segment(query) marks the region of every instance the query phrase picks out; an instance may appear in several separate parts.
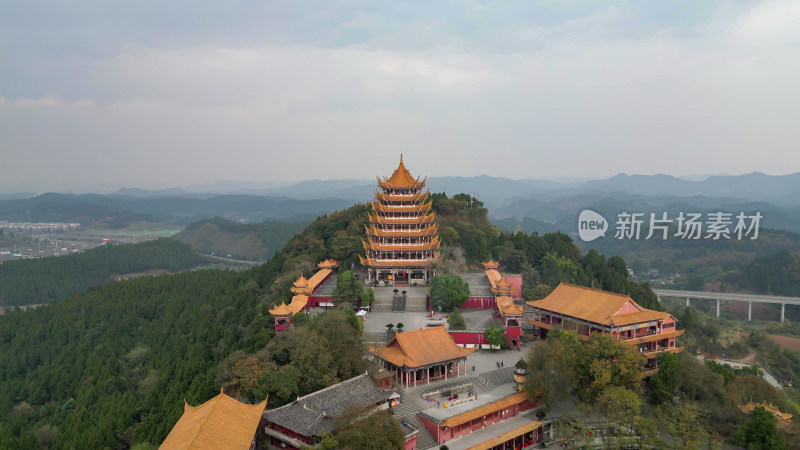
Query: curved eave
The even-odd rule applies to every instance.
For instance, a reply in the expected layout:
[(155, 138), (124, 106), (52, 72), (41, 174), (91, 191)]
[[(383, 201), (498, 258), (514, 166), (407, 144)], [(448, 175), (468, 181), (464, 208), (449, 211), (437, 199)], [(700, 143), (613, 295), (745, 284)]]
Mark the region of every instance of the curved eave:
[(375, 268), (427, 268), (438, 261), (439, 255), (438, 253), (432, 258), (421, 260), (390, 260), (392, 261), (377, 260), (367, 257), (368, 258), (360, 257), (361, 262), (363, 266), (367, 266)]
[(400, 230), (396, 231), (380, 230), (373, 225), (371, 226), (365, 226), (367, 236), (384, 237), (417, 237), (432, 236), (438, 234), (438, 224), (434, 223), (430, 225), (430, 226), (423, 230)]
[(364, 242), (365, 250), (394, 252), (399, 251), (418, 251), (437, 250), (441, 246), (437, 236), (428, 243), (401, 245), (384, 245), (371, 242)]
[(435, 219), (435, 211), (422, 217), (412, 218), (393, 218), (383, 217), (376, 215), (369, 214), (369, 220), (371, 223), (388, 224), (422, 224), (433, 223)]
[(383, 192), (377, 191), (374, 192), (375, 200), (380, 202), (381, 201), (391, 202), (398, 201), (418, 201), (423, 202), (427, 199), (430, 194), (429, 189), (424, 192), (419, 192), (410, 196), (404, 195), (399, 195), (387, 194)]
[(374, 202), (371, 204), (373, 211), (378, 212), (385, 212), (389, 213), (394, 212), (406, 212), (427, 213), (431, 211), (432, 207), (431, 202), (429, 201), (422, 204), (414, 205), (400, 205), (396, 206), (390, 205), (384, 205), (379, 202)]
[(394, 182), (388, 179), (384, 180), (380, 180), (378, 177), (378, 186), (382, 189), (422, 189), (426, 185), (426, 181), (427, 177), (420, 181), (418, 177), (412, 181), (408, 182)]

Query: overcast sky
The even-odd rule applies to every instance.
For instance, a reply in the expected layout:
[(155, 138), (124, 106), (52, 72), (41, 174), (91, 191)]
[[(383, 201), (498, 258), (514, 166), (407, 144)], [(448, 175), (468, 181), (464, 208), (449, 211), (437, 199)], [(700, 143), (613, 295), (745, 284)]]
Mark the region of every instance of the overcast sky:
[(273, 181), (390, 176), (402, 151), (413, 175), (487, 175), (515, 178), (607, 177), (620, 172), (647, 174), (748, 173), (756, 170), (779, 175), (800, 170), (800, 2), (584, 2), (577, 1), (461, 2), (268, 2), (246, 1), (207, 2), (192, 0), (111, 2), (107, 0), (56, 1), (4, 0), (0, 5), (0, 189), (84, 189), (128, 187), (172, 187), (226, 180)]

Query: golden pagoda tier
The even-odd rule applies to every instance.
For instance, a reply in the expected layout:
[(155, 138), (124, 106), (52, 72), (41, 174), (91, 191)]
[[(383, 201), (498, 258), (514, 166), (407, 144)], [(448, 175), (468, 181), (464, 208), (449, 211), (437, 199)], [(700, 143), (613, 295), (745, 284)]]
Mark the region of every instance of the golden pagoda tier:
[(366, 257), (361, 257), (361, 264), (368, 268), (369, 280), (381, 282), (402, 283), (416, 282), (425, 283), (434, 273), (432, 266), (439, 258), (440, 243), (438, 237), (438, 228), (428, 191), (423, 192), (426, 180), (412, 177), (405, 166), (401, 155), (400, 164), (390, 178), (378, 179), (379, 190), (375, 194), (375, 199), (371, 204), (372, 212), (368, 214), (369, 224), (366, 228), (367, 240), (363, 241)]

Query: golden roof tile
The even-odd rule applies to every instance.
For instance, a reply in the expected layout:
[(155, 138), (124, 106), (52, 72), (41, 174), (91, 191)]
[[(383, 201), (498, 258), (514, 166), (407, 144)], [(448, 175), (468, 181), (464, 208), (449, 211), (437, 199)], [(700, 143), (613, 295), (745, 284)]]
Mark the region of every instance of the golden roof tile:
[(338, 267), (339, 266), (339, 262), (333, 258), (329, 258), (317, 264), (317, 267), (321, 269), (334, 269)]
[(499, 310), (504, 316), (513, 315), (521, 315), (524, 313), (524, 309), (520, 306), (516, 305), (513, 300), (511, 296), (499, 296), (496, 300), (497, 305)]
[(491, 260), (487, 261), (482, 263), (482, 264), (485, 269), (498, 269), (499, 267), (499, 263), (495, 261)]
[(376, 347), (370, 347), (370, 351), (377, 356), (399, 367), (405, 366), (411, 368), (426, 366), (463, 358), (473, 353), (475, 349), (468, 349), (458, 346), (443, 326), (398, 333), (388, 342), (384, 346)]
[(293, 315), (292, 309), (283, 302), (279, 305), (277, 305), (268, 311), (270, 314), (277, 317), (282, 316), (286, 316)]
[(444, 426), (453, 427), (473, 420), (493, 412), (500, 410), (527, 400), (527, 393), (518, 393), (488, 404), (479, 407), (470, 411), (465, 412), (449, 418), (443, 421), (439, 426)]
[(611, 326), (614, 317), (623, 307), (626, 303), (632, 302), (639, 311), (645, 310), (637, 304), (628, 296), (570, 284), (562, 282), (555, 290), (545, 298), (541, 300), (527, 302), (528, 305), (541, 309), (604, 325)]
[(236, 449), (248, 450), (258, 428), (259, 422), (266, 405), (266, 400), (258, 404), (252, 405), (243, 404), (221, 392), (221, 393), (208, 401), (196, 407), (191, 406), (185, 403), (183, 414), (160, 447), (160, 449), (167, 450)]
[(418, 178), (414, 179), (404, 165), (402, 156), (401, 154), (400, 162), (397, 169), (393, 173), (391, 177), (382, 181), (378, 178), (378, 183), (382, 188), (397, 189), (405, 189), (409, 188), (414, 189), (421, 189), (425, 184), (425, 180), (421, 181)]

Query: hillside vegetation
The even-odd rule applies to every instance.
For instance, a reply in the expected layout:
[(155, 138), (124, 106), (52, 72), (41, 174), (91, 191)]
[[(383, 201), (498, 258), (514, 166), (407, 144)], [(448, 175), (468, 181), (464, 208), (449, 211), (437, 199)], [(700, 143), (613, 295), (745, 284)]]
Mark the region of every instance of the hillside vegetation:
[(230, 254), (233, 258), (251, 260), (264, 260), (272, 256), (283, 247), (288, 240), (307, 226), (307, 222), (288, 223), (273, 221), (269, 221), (253, 224), (244, 224), (230, 221), (217, 217), (196, 222), (187, 226), (185, 230), (175, 235), (174, 239), (188, 244), (196, 251), (209, 254), (214, 253), (222, 256)]
[(0, 304), (7, 306), (49, 303), (97, 285), (112, 281), (114, 275), (132, 274), (157, 269), (162, 269), (175, 272), (191, 268), (203, 263), (206, 259), (194, 253), (188, 245), (169, 239), (160, 239), (139, 244), (119, 245), (106, 245), (89, 250), (83, 253), (49, 258), (8, 261), (0, 265)]
[[(232, 392), (257, 400), (269, 394), (272, 407), (364, 371), (359, 321), (344, 307), (308, 321), (301, 321), (296, 328), (275, 338), (269, 308), (292, 295), (288, 288), (300, 272), (309, 275), (315, 271), (315, 263), (327, 257), (338, 258), (346, 269), (361, 255), (367, 206), (358, 204), (346, 210), (317, 218), (264, 265), (242, 272), (211, 270), (141, 278), (99, 286), (34, 310), (14, 311), (0, 317), (0, 448), (124, 448), (141, 443), (160, 444), (182, 413), (184, 399), (194, 406), (211, 398), (224, 386)], [(479, 201), (461, 195), (451, 199), (441, 194), (435, 202), (443, 228), (450, 228), (447, 246), (464, 248), (462, 257), (475, 262), (495, 256), (511, 270), (520, 269), (529, 280), (555, 283), (560, 279), (629, 291), (648, 307), (649, 289), (626, 281), (623, 261), (582, 254), (565, 234), (503, 236), (489, 222)], [(151, 245), (181, 245), (186, 244), (158, 242)], [(59, 257), (53, 261), (75, 261)]]

